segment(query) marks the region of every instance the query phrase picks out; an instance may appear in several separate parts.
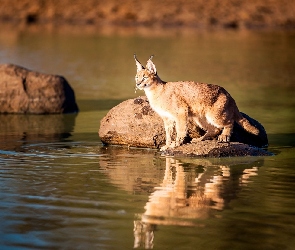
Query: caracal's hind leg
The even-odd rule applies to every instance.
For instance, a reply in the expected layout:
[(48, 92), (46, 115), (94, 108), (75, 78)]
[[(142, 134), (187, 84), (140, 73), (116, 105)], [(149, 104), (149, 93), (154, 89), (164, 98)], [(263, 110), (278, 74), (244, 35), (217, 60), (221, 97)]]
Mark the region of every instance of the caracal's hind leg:
[(229, 124), (229, 125), (224, 126), (222, 133), (219, 135), (218, 140), (220, 142), (230, 142), (230, 138), (233, 130), (233, 124)]
[(212, 126), (209, 126), (205, 134), (201, 137), (197, 138), (193, 138), (191, 142), (193, 143), (194, 142), (203, 141), (208, 139), (212, 139), (216, 137), (219, 133), (220, 135), (221, 130)]
[(229, 142), (233, 129), (234, 120), (232, 118), (232, 113), (225, 112), (224, 110), (220, 110), (220, 112), (216, 112), (215, 115), (212, 115), (207, 117), (207, 121), (208, 119), (212, 125), (213, 124), (215, 128), (220, 128), (222, 129), (222, 133), (218, 136), (218, 141), (221, 142)]
[(193, 138), (191, 142), (196, 142), (214, 138), (218, 135), (219, 135), (221, 131), (222, 130), (216, 127), (211, 124), (210, 124), (205, 120), (200, 119), (197, 117), (193, 117), (194, 120), (198, 127), (199, 127), (205, 131), (207, 132), (202, 136), (198, 138)]
[(219, 135), (218, 140), (220, 142), (230, 142), (232, 132), (233, 132), (234, 123), (236, 119), (236, 117), (241, 117), (240, 113), (233, 98), (227, 93), (228, 94), (224, 93), (218, 97), (218, 99), (215, 104), (219, 102), (219, 105), (215, 105), (214, 106), (214, 113), (210, 114), (210, 117), (208, 117), (216, 127), (221, 128), (222, 128), (222, 133)]
[(163, 118), (163, 119), (165, 131), (166, 137), (166, 142), (165, 146), (162, 146), (160, 150), (160, 151), (164, 151), (170, 147), (172, 143), (172, 136), (174, 128), (174, 121), (166, 117)]

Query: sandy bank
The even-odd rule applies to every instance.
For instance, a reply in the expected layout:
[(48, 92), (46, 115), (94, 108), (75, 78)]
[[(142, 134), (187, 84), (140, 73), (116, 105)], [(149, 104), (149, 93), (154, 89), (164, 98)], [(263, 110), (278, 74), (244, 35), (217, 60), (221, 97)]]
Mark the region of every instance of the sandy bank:
[(106, 1), (92, 0), (50, 0), (46, 1), (38, 0), (14, 0), (13, 3), (9, 0), (0, 0), (0, 23), (12, 23), (16, 25), (49, 24), (58, 26), (67, 25), (81, 25), (102, 26), (106, 25), (119, 26), (145, 26), (143, 27), (164, 26), (193, 27), (202, 29), (215, 28), (250, 29), (254, 28), (269, 29), (295, 29), (295, 1), (285, 0), (267, 0), (263, 1), (251, 0), (247, 1), (235, 0), (210, 0), (206, 1), (200, 0), (182, 0), (172, 1), (166, 0), (162, 1), (152, 0), (139, 1), (133, 0), (110, 0)]

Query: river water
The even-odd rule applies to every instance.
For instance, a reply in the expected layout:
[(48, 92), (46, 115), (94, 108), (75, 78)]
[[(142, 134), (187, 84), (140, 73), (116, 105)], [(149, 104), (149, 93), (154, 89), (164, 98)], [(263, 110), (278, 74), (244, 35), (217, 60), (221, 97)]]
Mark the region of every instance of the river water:
[[(63, 32), (5, 29), (0, 32), (0, 62), (17, 64), (33, 70), (65, 76), (74, 89), (80, 110), (79, 114), (57, 115), (0, 115), (0, 249), (160, 249), (295, 249), (295, 244), (295, 87), (295, 32), (221, 31), (154, 32), (106, 33), (88, 32), (84, 30)], [(263, 124), (268, 134), (270, 151), (276, 155), (269, 157), (256, 157), (205, 159), (164, 157), (156, 150), (102, 145), (97, 134), (101, 118), (114, 106), (124, 100), (142, 95), (142, 91), (134, 94), (134, 77), (136, 69), (133, 57), (135, 51), (143, 64), (152, 53), (160, 77), (165, 81), (193, 80), (218, 84), (226, 88), (235, 99), (240, 109)]]

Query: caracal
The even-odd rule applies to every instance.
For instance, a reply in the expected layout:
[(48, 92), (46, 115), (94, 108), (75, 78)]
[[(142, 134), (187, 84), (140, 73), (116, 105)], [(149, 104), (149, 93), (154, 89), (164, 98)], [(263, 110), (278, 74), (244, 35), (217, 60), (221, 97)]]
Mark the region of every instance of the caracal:
[[(168, 82), (162, 81), (159, 77), (151, 56), (147, 62), (146, 67), (143, 67), (134, 54), (137, 68), (137, 73), (135, 77), (136, 84), (136, 88), (144, 90), (146, 95), (153, 110), (163, 119), (166, 136), (166, 145), (160, 148), (162, 151), (167, 149), (176, 147), (182, 145), (187, 134), (188, 120), (191, 116), (198, 126), (206, 132), (202, 137), (192, 140), (195, 141), (200, 141), (218, 136), (218, 142), (229, 142), (235, 121), (243, 127), (247, 131), (258, 136), (259, 130), (250, 124), (248, 120), (241, 115), (235, 101), (227, 91), (222, 87), (216, 85), (201, 83), (190, 81)], [(176, 139), (172, 142), (172, 135), (175, 127), (176, 133)]]

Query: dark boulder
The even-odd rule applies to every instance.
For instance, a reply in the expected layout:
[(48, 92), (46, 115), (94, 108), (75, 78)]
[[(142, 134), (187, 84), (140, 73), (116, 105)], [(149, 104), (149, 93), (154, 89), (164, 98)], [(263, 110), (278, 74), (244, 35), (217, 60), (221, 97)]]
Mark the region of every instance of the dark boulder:
[(0, 113), (26, 113), (39, 114), (62, 113), (69, 113), (78, 112), (78, 107), (75, 100), (75, 95), (73, 90), (65, 78), (61, 76), (40, 73), (28, 70), (22, 67), (10, 64), (2, 64), (0, 67)]

